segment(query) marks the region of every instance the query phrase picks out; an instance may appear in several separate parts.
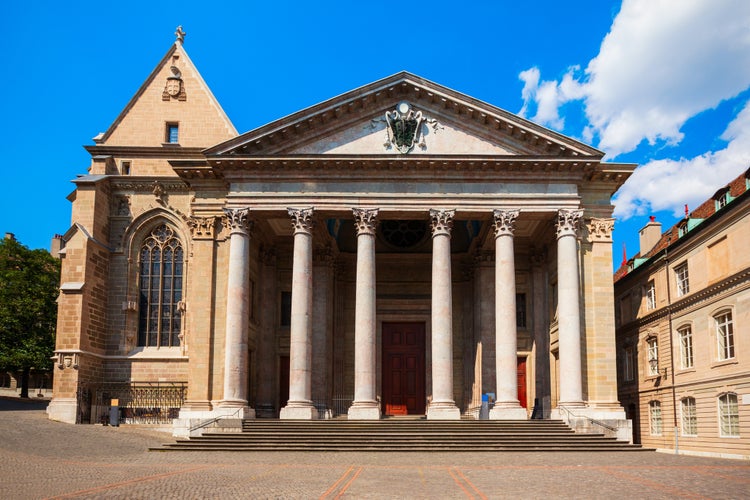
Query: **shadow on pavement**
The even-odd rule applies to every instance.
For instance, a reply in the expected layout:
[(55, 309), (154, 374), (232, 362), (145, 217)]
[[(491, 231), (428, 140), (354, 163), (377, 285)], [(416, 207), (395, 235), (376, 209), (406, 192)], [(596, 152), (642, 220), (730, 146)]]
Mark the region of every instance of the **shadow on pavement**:
[(0, 396), (0, 411), (34, 411), (45, 410), (49, 404), (49, 400), (36, 400), (31, 398), (25, 399), (14, 397), (10, 397)]

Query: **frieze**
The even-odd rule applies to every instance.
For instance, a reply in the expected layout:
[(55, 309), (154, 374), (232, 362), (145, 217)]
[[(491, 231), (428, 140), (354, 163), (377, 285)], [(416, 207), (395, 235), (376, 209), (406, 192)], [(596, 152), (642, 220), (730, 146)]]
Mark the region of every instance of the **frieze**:
[(305, 233), (310, 234), (314, 225), (313, 217), (314, 213), (314, 208), (312, 207), (300, 209), (288, 208), (287, 210), (290, 217), (295, 234), (298, 233)]
[(379, 210), (378, 208), (372, 209), (352, 208), (352, 210), (358, 235), (375, 235), (377, 224), (377, 218)]
[(430, 209), (431, 228), (433, 236), (444, 234), (450, 236), (453, 225), (453, 220), (455, 216), (455, 209), (446, 210), (438, 209)]
[(189, 186), (182, 182), (158, 181), (141, 181), (119, 180), (113, 180), (112, 183), (113, 190), (120, 191), (143, 192), (149, 192), (154, 193), (156, 183), (158, 183), (162, 192), (186, 192), (190, 190)]
[(495, 238), (502, 236), (513, 236), (515, 229), (515, 222), (521, 210), (505, 210), (495, 209), (493, 212), (494, 222), (493, 229), (494, 227)]

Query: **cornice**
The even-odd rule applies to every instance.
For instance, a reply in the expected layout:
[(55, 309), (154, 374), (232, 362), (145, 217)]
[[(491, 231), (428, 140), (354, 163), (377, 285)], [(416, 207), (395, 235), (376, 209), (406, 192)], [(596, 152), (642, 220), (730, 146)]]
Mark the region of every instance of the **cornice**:
[(153, 192), (157, 184), (166, 192), (189, 191), (190, 187), (179, 178), (169, 177), (139, 177), (117, 176), (115, 177), (110, 177), (110, 184), (112, 189), (116, 191)]
[(184, 147), (173, 145), (146, 147), (120, 146), (96, 145), (84, 147), (93, 156), (112, 156), (126, 158), (151, 158), (188, 159), (199, 160), (203, 159), (203, 148), (193, 147)]

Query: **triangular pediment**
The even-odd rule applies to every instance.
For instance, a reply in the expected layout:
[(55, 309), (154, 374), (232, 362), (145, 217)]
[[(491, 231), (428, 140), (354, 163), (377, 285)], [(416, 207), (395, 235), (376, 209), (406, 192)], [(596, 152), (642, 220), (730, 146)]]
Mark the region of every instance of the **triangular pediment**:
[[(511, 113), (406, 72), (402, 72), (321, 103), (234, 138), (205, 151), (207, 157), (307, 156), (312, 155), (359, 156), (415, 156), (424, 155), (447, 156), (464, 156), (587, 157), (601, 159), (603, 153), (585, 144), (545, 128)], [(402, 133), (396, 120), (407, 117), (409, 111), (412, 123), (418, 127), (415, 134)]]

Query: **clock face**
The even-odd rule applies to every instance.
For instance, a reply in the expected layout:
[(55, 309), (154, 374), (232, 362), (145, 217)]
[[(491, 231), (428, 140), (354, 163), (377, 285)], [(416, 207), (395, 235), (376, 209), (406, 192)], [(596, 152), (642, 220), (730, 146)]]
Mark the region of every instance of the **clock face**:
[(410, 109), (410, 105), (406, 102), (400, 102), (397, 106), (397, 108), (398, 112), (402, 114), (406, 114), (408, 113)]

